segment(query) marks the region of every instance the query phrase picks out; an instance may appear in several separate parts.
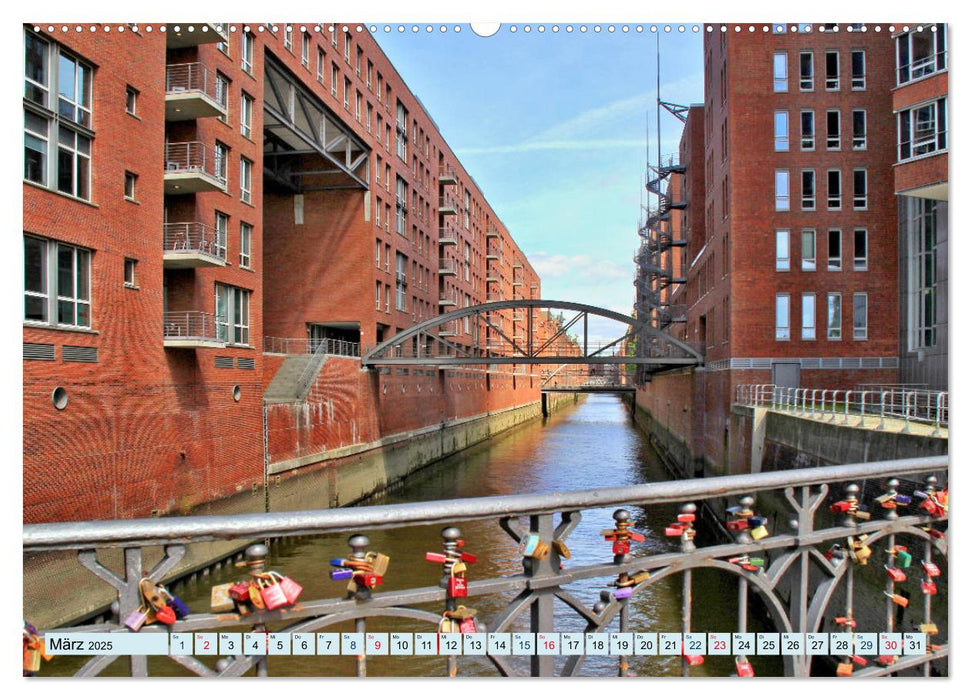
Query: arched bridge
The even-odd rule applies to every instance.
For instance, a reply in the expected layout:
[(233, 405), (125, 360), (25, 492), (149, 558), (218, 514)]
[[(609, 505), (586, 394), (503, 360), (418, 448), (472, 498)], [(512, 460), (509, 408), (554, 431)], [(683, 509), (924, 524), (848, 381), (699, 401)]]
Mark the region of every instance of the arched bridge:
[[(697, 349), (649, 325), (649, 319), (641, 320), (603, 308), (575, 302), (537, 299), (517, 299), (491, 302), (450, 311), (412, 326), (370, 349), (361, 359), (365, 367), (384, 365), (479, 365), (487, 364), (596, 365), (638, 365), (644, 372), (654, 372), (674, 367), (703, 365), (704, 357)], [(591, 341), (590, 320), (605, 319), (624, 326), (624, 330), (614, 339)], [(635, 337), (642, 346), (634, 348)]]

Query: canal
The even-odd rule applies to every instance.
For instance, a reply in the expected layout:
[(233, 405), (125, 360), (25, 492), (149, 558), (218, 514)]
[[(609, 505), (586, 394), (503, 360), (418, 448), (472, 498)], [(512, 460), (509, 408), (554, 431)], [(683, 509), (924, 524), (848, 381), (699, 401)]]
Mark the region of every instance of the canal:
[[(399, 490), (368, 502), (375, 504), (587, 489), (598, 486), (617, 486), (672, 479), (646, 437), (633, 425), (628, 408), (618, 397), (598, 393), (544, 420), (534, 421), (426, 468), (408, 478)], [(390, 555), (390, 565), (381, 591), (436, 585), (442, 566), (424, 561), (425, 551), (441, 551), (440, 525), (368, 532), (372, 550)], [(329, 579), (329, 559), (348, 555), (346, 534), (283, 541), (272, 546), (268, 566), (291, 577), (304, 586), (303, 599), (343, 597), (345, 584)], [(737, 583), (719, 572), (703, 569), (694, 573), (692, 631), (727, 632), (737, 631)], [(458, 522), (469, 551), (480, 559), (468, 568), (470, 579), (517, 574), (523, 570), (516, 543), (494, 521)], [(673, 575), (631, 598), (632, 631), (681, 632), (681, 578)], [(586, 563), (612, 560), (611, 547), (598, 533), (613, 526), (612, 508), (585, 510), (582, 521), (568, 540), (573, 562)], [(271, 657), (268, 662), (270, 676), (354, 676), (356, 657)], [(646, 540), (634, 546), (632, 553), (654, 553), (674, 550), (677, 545), (662, 534), (677, 510), (672, 506), (648, 512), (638, 507), (629, 508)], [(444, 657), (369, 657), (366, 671), (371, 676), (444, 676)], [(175, 591), (196, 612), (208, 611), (211, 586), (243, 577), (240, 570), (225, 566), (213, 575), (179, 586)], [(637, 676), (679, 676), (682, 671), (679, 657), (632, 657), (630, 669)], [(478, 619), (487, 625), (508, 604), (510, 597), (473, 598), (465, 602), (478, 610)], [(713, 656), (691, 671), (691, 676), (727, 676), (734, 672), (733, 656)], [(392, 618), (370, 618), (369, 631), (435, 631), (426, 624)], [(612, 579), (571, 583), (568, 591), (591, 607)], [(581, 673), (585, 676), (617, 675), (617, 657), (586, 657)], [(583, 631), (583, 621), (559, 600), (555, 609), (557, 631)], [(484, 658), (460, 657), (459, 675), (496, 675), (496, 669)], [(187, 675), (185, 669), (166, 658), (149, 657), (150, 675)], [(62, 657), (44, 665), (47, 676), (72, 674), (81, 662)], [(781, 664), (770, 657), (751, 658), (758, 675), (781, 675)], [(107, 675), (126, 674), (126, 658), (109, 667)], [(513, 658), (513, 665), (524, 675), (528, 675), (528, 658)], [(512, 631), (528, 631), (528, 613), (519, 619)], [(353, 631), (352, 623), (321, 631)], [(749, 631), (768, 629), (750, 621)], [(201, 657), (210, 666), (216, 662), (212, 657)], [(608, 631), (618, 631), (616, 617)], [(557, 671), (565, 661), (558, 658)]]

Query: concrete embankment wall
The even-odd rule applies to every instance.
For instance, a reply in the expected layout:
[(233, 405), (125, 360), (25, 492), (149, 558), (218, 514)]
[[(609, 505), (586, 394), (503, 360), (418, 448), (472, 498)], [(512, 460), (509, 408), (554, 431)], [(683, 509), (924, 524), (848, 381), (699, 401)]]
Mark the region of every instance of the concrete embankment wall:
[[(349, 446), (320, 455), (311, 455), (269, 464), (266, 492), (261, 486), (229, 498), (209, 503), (190, 514), (223, 515), (251, 512), (326, 508), (353, 503), (391, 487), (411, 473), (459, 451), (540, 417), (542, 413), (540, 401), (536, 400), (521, 405), (445, 422), (441, 424), (389, 436), (373, 443)], [(42, 629), (65, 625), (106, 611), (115, 596), (114, 590), (79, 565), (74, 552), (43, 552), (24, 555), (24, 617)], [(227, 542), (209, 542), (189, 545), (185, 556), (167, 577), (169, 581), (212, 566), (221, 566), (223, 561), (246, 545), (246, 540)], [(98, 552), (99, 561), (115, 571), (123, 571), (123, 549), (105, 549)], [(547, 408), (554, 413), (576, 403), (575, 395), (553, 395), (548, 400)], [(143, 568), (149, 569), (164, 555), (161, 546), (143, 549)]]

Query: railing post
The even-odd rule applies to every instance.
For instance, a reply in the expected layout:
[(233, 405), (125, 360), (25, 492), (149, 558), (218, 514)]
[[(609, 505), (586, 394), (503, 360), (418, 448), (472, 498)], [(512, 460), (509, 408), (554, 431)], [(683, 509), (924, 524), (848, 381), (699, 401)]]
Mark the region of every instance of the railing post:
[(891, 393), (891, 401), (892, 399), (892, 392), (888, 392), (884, 391), (885, 392), (881, 392), (880, 399), (880, 422), (878, 428), (882, 430), (885, 428), (886, 400), (887, 393)]
[(860, 417), (860, 422), (857, 427), (865, 427), (865, 416), (864, 418), (866, 403), (866, 395), (871, 392), (863, 391), (861, 394)]
[[(530, 631), (534, 633), (543, 632), (552, 632), (554, 628), (554, 588), (537, 591), (536, 600), (530, 605)], [(554, 534), (553, 515), (530, 516), (530, 532), (538, 534), (542, 542), (553, 542)], [(550, 556), (542, 560), (528, 558), (524, 560), (525, 575), (530, 578), (534, 577), (555, 575), (559, 571), (554, 571), (552, 563), (556, 557)], [(531, 677), (552, 677), (555, 672), (553, 656), (533, 655), (530, 659)]]
[(910, 433), (910, 397), (913, 396), (916, 404), (916, 392), (904, 392), (904, 417), (905, 423), (901, 433)]
[(938, 392), (936, 399), (936, 406), (935, 427), (932, 436), (939, 436), (941, 433), (941, 423), (942, 403), (945, 393), (943, 392)]

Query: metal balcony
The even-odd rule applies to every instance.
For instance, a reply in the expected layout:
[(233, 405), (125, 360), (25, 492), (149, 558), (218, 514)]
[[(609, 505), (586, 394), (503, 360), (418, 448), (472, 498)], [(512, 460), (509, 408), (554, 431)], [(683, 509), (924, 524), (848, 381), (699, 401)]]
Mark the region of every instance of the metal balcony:
[(495, 237), (496, 238), (500, 237), (499, 231), (493, 228), (491, 228), (486, 232), (486, 237), (487, 239)]
[(164, 347), (171, 348), (221, 348), (226, 346), (226, 341), (218, 339), (214, 314), (200, 311), (181, 311), (177, 312), (166, 312), (164, 316), (163, 331)]
[(227, 183), (225, 174), (226, 162), (219, 162), (214, 151), (204, 142), (192, 141), (194, 142), (170, 143), (165, 146), (164, 194), (182, 194), (206, 191), (226, 191)]
[(440, 257), (438, 275), (457, 275), (457, 266), (455, 260)]
[(438, 241), (439, 245), (457, 245), (457, 232), (451, 228), (443, 227), (439, 229), (439, 236)]
[(458, 205), (452, 197), (440, 197), (439, 206), (439, 214), (446, 215), (456, 215), (459, 209)]
[(171, 23), (166, 25), (166, 48), (185, 48), (207, 43), (228, 42), (228, 23)]
[(457, 293), (453, 290), (450, 292), (442, 291), (439, 296), (439, 305), (443, 307), (450, 307), (457, 306)]
[(215, 229), (200, 222), (179, 222), (163, 224), (163, 267), (170, 269), (182, 269), (213, 266), (226, 266), (226, 243)]
[(440, 325), (438, 335), (441, 337), (455, 337), (458, 333), (458, 326), (457, 322), (453, 320), (444, 323)]
[(497, 283), (501, 282), (500, 277), (494, 275), (490, 272), (487, 272), (486, 283)]
[(439, 185), (457, 185), (458, 181), (457, 176), (453, 168), (447, 166), (440, 169), (439, 174)]
[(501, 249), (497, 246), (488, 246), (487, 249), (486, 260), (501, 259)]
[(215, 116), (226, 118), (228, 113), (226, 94), (219, 95), (215, 73), (207, 68), (203, 63), (194, 63), (174, 64), (166, 66), (166, 121), (189, 120)]

